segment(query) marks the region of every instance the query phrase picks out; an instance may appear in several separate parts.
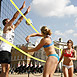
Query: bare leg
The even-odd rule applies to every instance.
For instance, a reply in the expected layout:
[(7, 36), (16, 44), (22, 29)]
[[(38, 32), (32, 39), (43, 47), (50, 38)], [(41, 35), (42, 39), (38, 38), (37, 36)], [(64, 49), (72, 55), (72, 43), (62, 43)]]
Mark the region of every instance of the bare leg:
[(2, 68), (1, 76), (0, 77), (8, 77), (9, 70), (10, 66), (10, 64), (1, 64)]
[(53, 75), (56, 69), (57, 65), (56, 63), (54, 66), (54, 68), (49, 77), (53, 77)]
[(68, 73), (69, 77), (73, 77), (73, 67), (72, 67), (68, 69)]
[(52, 56), (48, 57), (48, 58), (46, 62), (44, 70), (43, 77), (52, 77), (54, 72), (55, 72), (56, 67), (58, 62), (57, 63), (57, 58), (53, 56)]
[(64, 65), (63, 68), (64, 77), (69, 77), (67, 75), (68, 73), (66, 72), (68, 72), (66, 67)]
[(8, 77), (10, 66), (10, 64), (6, 64), (6, 77)]
[(5, 73), (6, 69), (5, 64), (1, 64), (2, 68), (1, 77), (5, 77)]

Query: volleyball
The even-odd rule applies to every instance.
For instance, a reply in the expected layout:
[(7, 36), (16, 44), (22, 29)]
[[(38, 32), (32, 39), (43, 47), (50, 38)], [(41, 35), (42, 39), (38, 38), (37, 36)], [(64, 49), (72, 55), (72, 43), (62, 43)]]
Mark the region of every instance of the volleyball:
[(32, 25), (32, 22), (29, 17), (26, 22), (26, 23), (29, 27), (31, 23)]

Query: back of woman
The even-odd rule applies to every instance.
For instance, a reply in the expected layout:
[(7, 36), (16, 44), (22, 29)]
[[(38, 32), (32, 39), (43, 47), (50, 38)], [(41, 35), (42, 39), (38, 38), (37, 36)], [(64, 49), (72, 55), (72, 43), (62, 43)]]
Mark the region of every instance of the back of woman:
[(26, 52), (33, 52), (38, 50), (42, 47), (44, 47), (44, 49), (46, 53), (46, 54), (48, 57), (45, 64), (44, 70), (43, 77), (52, 77), (55, 71), (59, 60), (59, 56), (56, 54), (54, 46), (54, 43), (51, 37), (52, 32), (51, 32), (50, 28), (49, 30), (46, 26), (43, 26), (41, 29), (41, 33), (34, 33), (26, 37), (26, 41), (29, 42), (29, 39), (30, 37), (39, 36), (43, 37), (40, 42), (35, 48), (28, 50), (27, 51), (25, 47), (22, 47), (22, 49)]
[[(46, 53), (47, 57), (49, 54), (56, 54), (54, 46), (54, 43), (51, 37), (52, 36), (48, 36), (44, 38), (46, 44), (44, 46), (50, 45), (48, 46), (50, 47), (45, 47), (44, 49)], [(52, 44), (52, 45), (51, 46), (51, 44)]]

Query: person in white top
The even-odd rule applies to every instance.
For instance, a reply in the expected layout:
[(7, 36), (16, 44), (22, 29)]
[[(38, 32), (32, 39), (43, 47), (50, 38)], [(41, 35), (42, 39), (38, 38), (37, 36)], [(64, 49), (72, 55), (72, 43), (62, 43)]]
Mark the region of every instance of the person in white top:
[[(11, 61), (11, 50), (12, 46), (11, 46), (6, 43), (2, 41), (0, 47), (0, 63), (2, 67), (2, 71), (0, 77), (8, 77), (9, 70)], [(12, 43), (13, 43), (14, 35), (14, 31), (16, 28), (20, 23), (23, 19), (23, 16), (20, 17), (17, 22), (13, 25), (13, 23), (18, 16), (19, 15), (19, 11), (18, 11), (12, 16), (14, 17), (10, 20), (7, 18), (2, 21), (2, 22), (4, 26), (3, 32), (3, 36), (2, 37), (8, 41)], [(26, 15), (30, 10), (30, 6), (29, 6), (24, 14), (26, 17)], [(20, 9), (21, 11), (24, 7), (25, 9), (25, 2), (24, 0), (22, 7)]]

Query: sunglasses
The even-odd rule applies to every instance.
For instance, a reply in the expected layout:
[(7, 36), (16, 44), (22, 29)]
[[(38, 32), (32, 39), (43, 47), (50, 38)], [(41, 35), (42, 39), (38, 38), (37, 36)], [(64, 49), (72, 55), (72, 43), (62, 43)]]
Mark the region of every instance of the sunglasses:
[(68, 41), (67, 43), (73, 43), (69, 41)]

